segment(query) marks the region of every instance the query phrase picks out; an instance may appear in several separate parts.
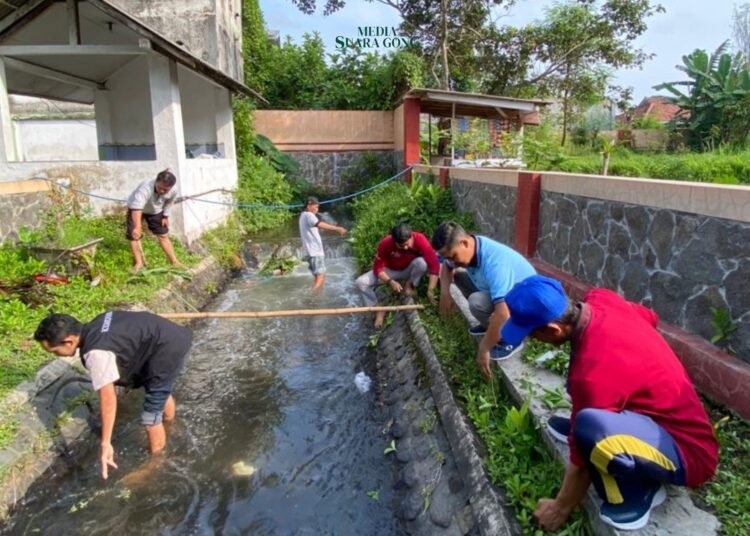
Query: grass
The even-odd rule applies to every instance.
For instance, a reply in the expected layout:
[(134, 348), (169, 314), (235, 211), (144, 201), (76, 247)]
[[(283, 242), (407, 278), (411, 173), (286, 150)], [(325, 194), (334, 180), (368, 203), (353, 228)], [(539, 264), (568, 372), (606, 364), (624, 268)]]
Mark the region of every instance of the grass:
[[(728, 184), (750, 184), (750, 150), (740, 151), (719, 150), (705, 153), (637, 153), (623, 149), (615, 151), (611, 156), (608, 174), (613, 176), (640, 177)], [(575, 173), (601, 174), (602, 158), (598, 152), (588, 151), (575, 151), (574, 154), (561, 154), (551, 159), (541, 159), (528, 165), (539, 171), (551, 170)]]
[[(544, 533), (537, 527), (532, 515), (540, 498), (554, 497), (562, 481), (563, 467), (544, 448), (526, 407), (516, 408), (501, 391), (496, 380), (490, 383), (484, 382), (475, 365), (476, 346), (467, 332), (465, 323), (456, 316), (443, 321), (430, 306), (419, 313), (423, 323), (430, 337), (431, 342), (459, 400), (487, 449), (485, 464), (488, 473), (493, 483), (505, 489), (524, 534), (536, 536)], [(591, 530), (583, 513), (578, 510), (557, 534), (571, 536), (590, 534)]]
[(729, 536), (745, 536), (750, 533), (750, 423), (732, 414), (725, 409), (706, 401), (707, 409), (716, 429), (720, 447), (720, 462), (715, 478), (698, 490), (699, 501), (706, 503), (715, 513), (721, 523), (721, 534)]
[[(93, 272), (100, 277), (99, 285), (92, 287), (89, 279), (82, 276), (71, 277), (69, 285), (46, 285), (31, 283), (30, 276), (47, 270), (46, 265), (29, 257), (22, 248), (13, 248), (6, 245), (0, 248), (0, 260), (3, 264), (3, 278), (12, 289), (0, 302), (0, 330), (4, 335), (4, 343), (0, 349), (0, 398), (20, 383), (32, 379), (39, 367), (51, 359), (51, 355), (44, 352), (31, 337), (40, 320), (50, 312), (65, 312), (86, 322), (107, 309), (135, 303), (148, 303), (157, 291), (165, 287), (175, 276), (157, 242), (151, 237), (143, 239), (143, 248), (151, 270), (150, 275), (134, 282), (130, 268), (132, 261), (127, 241), (124, 236), (123, 218), (110, 216), (97, 218), (72, 217), (64, 220), (59, 228), (60, 244), (64, 247), (82, 243), (97, 237), (104, 239), (98, 245)], [(198, 258), (187, 253), (178, 241), (172, 240), (178, 256), (187, 267), (197, 264)], [(158, 268), (164, 269), (160, 274)]]

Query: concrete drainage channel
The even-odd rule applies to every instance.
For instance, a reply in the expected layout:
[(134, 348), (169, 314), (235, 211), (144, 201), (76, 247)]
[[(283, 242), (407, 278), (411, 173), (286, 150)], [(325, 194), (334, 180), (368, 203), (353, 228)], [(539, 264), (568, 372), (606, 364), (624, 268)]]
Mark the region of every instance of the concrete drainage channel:
[(502, 536), (521, 533), (512, 512), (505, 506), (502, 494), (492, 486), (485, 473), (472, 431), (457, 406), (442, 370), (416, 313), (408, 313), (406, 323), (401, 315), (379, 337), (377, 367), (381, 400), (391, 417), (388, 432), (393, 439), (389, 449), (398, 461), (398, 480), (395, 486), (400, 503), (395, 512), (408, 534), (431, 536), (475, 534)]

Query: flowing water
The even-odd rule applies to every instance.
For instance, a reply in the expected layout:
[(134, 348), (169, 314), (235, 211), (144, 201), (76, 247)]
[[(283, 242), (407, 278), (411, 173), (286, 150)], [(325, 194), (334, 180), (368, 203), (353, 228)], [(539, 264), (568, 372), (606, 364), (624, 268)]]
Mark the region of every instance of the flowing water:
[[(361, 394), (354, 385), (355, 374), (364, 368), (371, 318), (361, 315), (246, 320), (210, 320), (194, 325), (194, 345), (186, 368), (176, 386), (177, 418), (168, 430), (168, 452), (160, 462), (147, 466), (145, 435), (138, 421), (142, 397), (135, 391), (121, 401), (113, 441), (119, 466), (105, 483), (98, 474), (98, 440), (90, 438), (68, 475), (46, 477), (32, 488), (2, 533), (13, 534), (123, 534), (384, 535), (400, 533), (391, 508), (393, 467), (383, 453), (386, 441), (382, 433), (384, 423), (372, 392)], [(302, 264), (289, 276), (261, 278), (250, 275), (235, 280), (211, 308), (222, 311), (361, 306), (354, 286), (355, 272), (351, 258), (326, 259), (329, 270), (324, 291), (314, 296), (309, 289), (313, 278)]]

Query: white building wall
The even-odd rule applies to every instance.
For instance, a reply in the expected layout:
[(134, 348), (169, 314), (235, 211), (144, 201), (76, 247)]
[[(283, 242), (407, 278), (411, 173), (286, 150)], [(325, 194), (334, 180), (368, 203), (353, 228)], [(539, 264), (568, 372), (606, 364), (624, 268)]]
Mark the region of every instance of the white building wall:
[(178, 67), (178, 73), (185, 142), (187, 146), (210, 144), (217, 145), (216, 116), (216, 106), (214, 94), (216, 86), (203, 78), (184, 68)]
[[(215, 189), (235, 190), (238, 186), (236, 161), (227, 159), (199, 159), (187, 160), (181, 180), (183, 195), (193, 195), (203, 193)], [(182, 203), (182, 210), (185, 238), (189, 241), (197, 239), (202, 233), (223, 223), (233, 210), (231, 206), (205, 202), (199, 200), (205, 200), (230, 204), (234, 202), (231, 193), (213, 192), (193, 200), (188, 200)]]
[(19, 161), (29, 162), (52, 161), (98, 161), (97, 133), (95, 121), (82, 119), (61, 119), (59, 120), (22, 120), (13, 122), (16, 144), (19, 155)]
[(152, 118), (151, 100), (149, 92), (149, 77), (148, 56), (144, 55), (137, 58), (123, 68), (107, 81), (112, 143), (118, 145), (154, 145), (154, 136)]

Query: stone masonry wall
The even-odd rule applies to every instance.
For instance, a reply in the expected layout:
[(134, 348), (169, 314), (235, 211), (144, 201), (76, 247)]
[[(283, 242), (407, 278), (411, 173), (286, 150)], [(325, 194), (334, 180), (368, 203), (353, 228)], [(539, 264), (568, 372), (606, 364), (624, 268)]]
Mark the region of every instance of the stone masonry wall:
[[(628, 299), (653, 308), (663, 320), (710, 340), (714, 333), (712, 307), (729, 311), (738, 328), (726, 341), (741, 359), (750, 362), (750, 224), (712, 217), (557, 193), (542, 192), (540, 212), (538, 254), (540, 258), (589, 283), (618, 291)], [(494, 214), (482, 199), (485, 195), (474, 195), (487, 218)]]
[(349, 151), (347, 152), (290, 152), (286, 153), (300, 164), (301, 175), (314, 186), (328, 193), (349, 193), (360, 189), (365, 179), (361, 176), (363, 165), (369, 153), (375, 160), (374, 164), (378, 171), (390, 175), (395, 172), (393, 151)]
[(516, 188), (501, 185), (457, 180), (453, 180), (451, 184), (453, 198), (458, 210), (471, 214), (481, 234), (486, 235), (507, 245), (513, 245), (515, 230), (516, 204), (517, 193)]
[(25, 227), (35, 229), (42, 225), (42, 218), (50, 205), (49, 196), (42, 192), (0, 196), (0, 244), (8, 240), (15, 241), (18, 237), (18, 228)]

